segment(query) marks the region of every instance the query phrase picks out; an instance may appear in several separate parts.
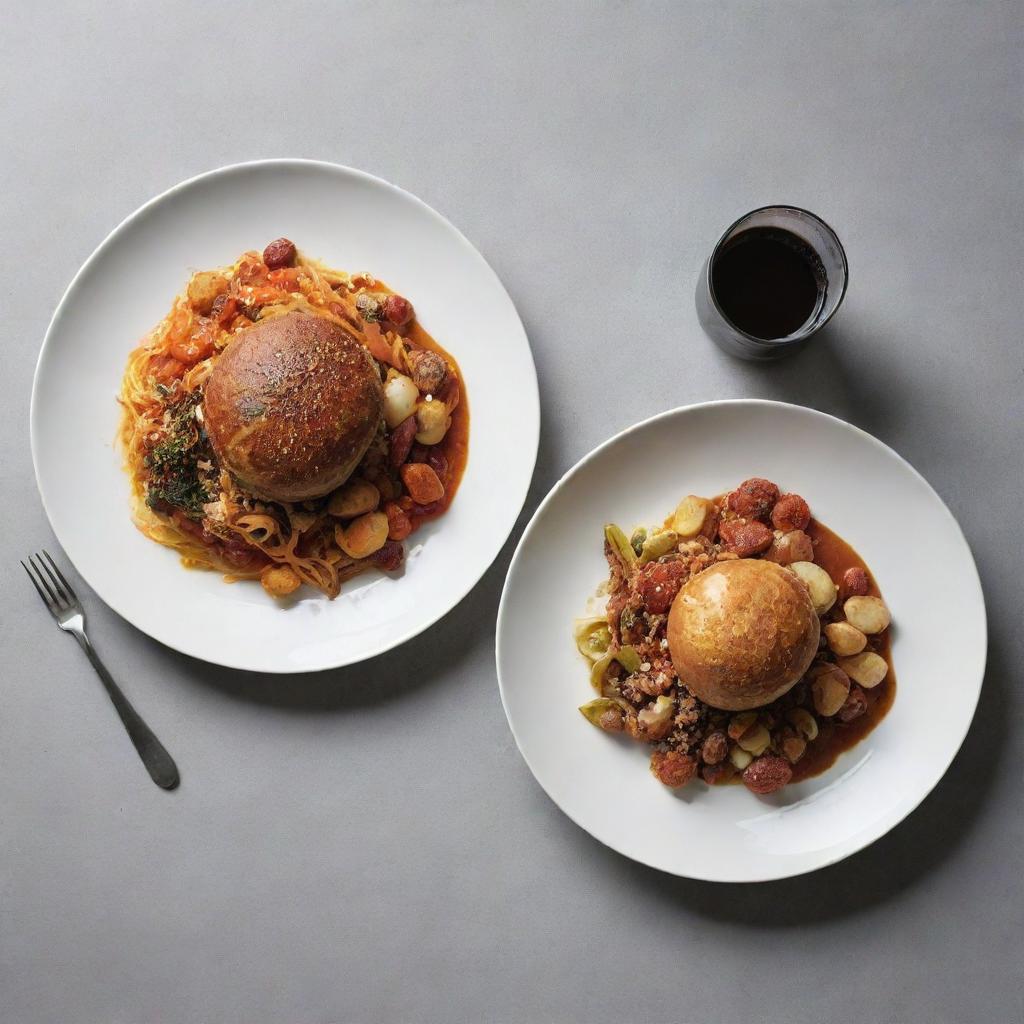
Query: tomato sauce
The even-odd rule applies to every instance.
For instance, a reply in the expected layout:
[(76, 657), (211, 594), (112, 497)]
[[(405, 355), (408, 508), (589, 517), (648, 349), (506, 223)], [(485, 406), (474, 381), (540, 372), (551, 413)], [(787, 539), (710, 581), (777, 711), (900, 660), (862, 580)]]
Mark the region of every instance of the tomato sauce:
[[(808, 746), (804, 755), (793, 767), (793, 782), (815, 776), (828, 769), (843, 752), (853, 747), (875, 728), (892, 706), (896, 689), (896, 681), (891, 654), (890, 627), (879, 636), (869, 636), (866, 649), (882, 656), (890, 667), (886, 678), (874, 688), (864, 690), (868, 705), (864, 714), (847, 724), (818, 716), (819, 734)], [(849, 544), (817, 520), (812, 519), (806, 530), (814, 542), (815, 560), (838, 583), (846, 570), (852, 567), (864, 568), (868, 577), (871, 596), (882, 597), (868, 566)], [(823, 624), (843, 619), (841, 600), (823, 618)]]
[[(458, 404), (451, 413), (452, 422), (443, 440), (432, 448), (443, 455), (447, 463), (447, 468), (440, 476), (445, 489), (444, 497), (430, 506), (415, 506), (407, 513), (415, 529), (423, 523), (437, 518), (447, 510), (455, 496), (468, 460), (469, 436), (469, 408), (464, 380), (456, 360), (420, 326), (418, 319), (414, 319), (404, 336), (413, 347), (435, 352), (443, 357), (456, 375), (460, 398)], [(378, 281), (375, 289), (385, 292), (391, 291)]]

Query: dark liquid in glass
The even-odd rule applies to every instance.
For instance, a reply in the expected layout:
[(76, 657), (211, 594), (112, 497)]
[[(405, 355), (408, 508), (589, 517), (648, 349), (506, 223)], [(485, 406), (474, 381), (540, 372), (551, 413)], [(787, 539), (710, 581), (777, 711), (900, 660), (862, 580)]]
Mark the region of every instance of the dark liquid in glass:
[(714, 296), (722, 312), (732, 324), (749, 335), (766, 340), (787, 337), (801, 328), (815, 312), (824, 298), (827, 282), (824, 270), (816, 253), (801, 239), (791, 232), (772, 227), (754, 227), (738, 234), (725, 245), (715, 259), (711, 274)]

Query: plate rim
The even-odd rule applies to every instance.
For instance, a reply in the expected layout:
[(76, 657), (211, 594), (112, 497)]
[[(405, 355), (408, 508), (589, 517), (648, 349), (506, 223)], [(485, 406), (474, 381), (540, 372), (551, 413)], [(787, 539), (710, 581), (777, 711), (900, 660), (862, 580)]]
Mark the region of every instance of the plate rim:
[[(988, 619), (984, 593), (973, 552), (958, 521), (936, 490), (914, 466), (890, 446), (865, 430), (839, 417), (808, 406), (768, 399), (742, 397), (709, 400), (682, 405), (655, 414), (622, 429), (586, 453), (554, 483), (531, 517), (518, 541), (507, 571), (498, 608), (495, 629), (495, 664), (501, 703), (518, 751), (537, 784), (558, 810), (593, 839), (626, 858), (668, 875), (706, 882), (730, 884), (757, 884), (801, 876), (829, 867), (863, 850), (893, 830), (915, 811), (944, 777), (961, 749), (975, 717), (987, 667), (988, 647)], [(855, 433), (904, 467), (931, 493), (954, 528), (967, 554), (981, 614), (982, 634), (980, 668), (969, 713), (964, 716), (962, 731), (948, 758), (931, 780), (901, 814), (881, 831), (864, 839), (857, 838), (850, 847), (811, 866), (743, 875), (727, 872), (718, 874), (681, 872), (654, 862), (650, 858), (633, 854), (595, 834), (555, 798), (541, 779), (523, 748), (506, 699), (506, 683), (502, 675), (503, 629), (509, 602), (509, 583), (542, 514), (571, 478), (620, 440), (658, 421), (700, 409), (721, 406), (775, 407), (831, 421)]]
[[(538, 456), (542, 414), (536, 365), (527, 331), (513, 299), (498, 274), (477, 247), (451, 221), (413, 193), (375, 174), (328, 160), (292, 157), (274, 157), (225, 164), (196, 174), (182, 180), (147, 200), (118, 222), (95, 247), (70, 280), (53, 311), (38, 352), (33, 373), (29, 407), (30, 448), (36, 487), (50, 528), (71, 564), (100, 600), (125, 621), (161, 645), (205, 663), (236, 670), (285, 675), (326, 672), (367, 661), (403, 645), (427, 630), (460, 605), (492, 566), (516, 526), (534, 478)], [(240, 665), (237, 661), (215, 658), (189, 650), (181, 644), (138, 627), (127, 610), (104, 595), (103, 590), (81, 573), (55, 526), (41, 476), (37, 424), (41, 370), (57, 326), (77, 294), (83, 278), (133, 224), (160, 205), (201, 182), (231, 174), (276, 167), (311, 168), (361, 180), (397, 194), (412, 203), (450, 232), (458, 243), (481, 262), (506, 297), (525, 344), (531, 385), (522, 396), (530, 407), (530, 434), (524, 447), (530, 452), (529, 469), (518, 506), (505, 532), (497, 531), (494, 556), (469, 574), (465, 587), (437, 613), (430, 612), (422, 623), (352, 657), (313, 667), (278, 664), (256, 668)]]

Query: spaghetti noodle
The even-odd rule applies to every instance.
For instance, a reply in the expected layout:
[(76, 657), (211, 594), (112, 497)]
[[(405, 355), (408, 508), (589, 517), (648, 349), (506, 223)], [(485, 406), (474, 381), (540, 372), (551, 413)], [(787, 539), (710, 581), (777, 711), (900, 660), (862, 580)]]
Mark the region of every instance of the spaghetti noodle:
[[(220, 571), (228, 581), (260, 578), (268, 592), (280, 597), (305, 583), (334, 598), (345, 581), (372, 568), (396, 570), (405, 558), (402, 541), (423, 522), (443, 514), (454, 496), (467, 457), (468, 413), (458, 365), (418, 326), (409, 303), (367, 274), (352, 276), (298, 255), (291, 243), (286, 265), (280, 265), (279, 240), (260, 253), (247, 251), (231, 267), (195, 273), (164, 319), (129, 356), (119, 399), (123, 409), (119, 437), (131, 483), (132, 516), (139, 529), (152, 539), (176, 550), (185, 566)], [(299, 503), (272, 501), (248, 491), (219, 464), (204, 428), (203, 390), (221, 353), (252, 325), (297, 312), (325, 318), (338, 325), (371, 354), (386, 384), (399, 376), (417, 388), (410, 417), (390, 430), (383, 422), (353, 476), (376, 504), (356, 517), (349, 516), (337, 494)], [(417, 368), (426, 352), (432, 353), (432, 378), (417, 382)], [(417, 482), (429, 475), (433, 492), (421, 491)]]

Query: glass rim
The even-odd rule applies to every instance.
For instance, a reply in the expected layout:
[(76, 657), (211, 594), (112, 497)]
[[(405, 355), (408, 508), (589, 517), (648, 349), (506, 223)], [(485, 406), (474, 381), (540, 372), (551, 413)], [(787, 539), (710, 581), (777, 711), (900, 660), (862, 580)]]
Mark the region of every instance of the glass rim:
[[(764, 205), (746, 212), (731, 223), (717, 240), (707, 260), (705, 274), (705, 283), (710, 302), (717, 313), (730, 329), (754, 344), (768, 348), (803, 340), (827, 325), (841, 306), (847, 290), (849, 279), (849, 265), (845, 250), (835, 230), (817, 214), (804, 208), (790, 204), (773, 203)], [(775, 339), (765, 339), (750, 334), (737, 326), (723, 311), (717, 299), (712, 283), (712, 271), (716, 256), (731, 233), (744, 221), (757, 214), (775, 210), (795, 212), (804, 215), (821, 225), (834, 241), (842, 263), (843, 281), (835, 306), (827, 316), (805, 333), (803, 325), (800, 333)]]

